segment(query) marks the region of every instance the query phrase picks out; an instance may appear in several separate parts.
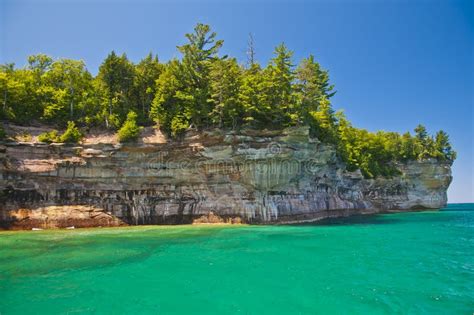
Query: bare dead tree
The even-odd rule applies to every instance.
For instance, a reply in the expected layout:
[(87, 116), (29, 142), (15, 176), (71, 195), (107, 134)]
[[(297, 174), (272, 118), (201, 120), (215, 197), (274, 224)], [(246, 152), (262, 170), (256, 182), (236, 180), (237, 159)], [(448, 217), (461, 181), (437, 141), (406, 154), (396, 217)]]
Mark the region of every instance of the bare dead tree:
[(254, 65), (255, 61), (255, 48), (253, 35), (254, 34), (250, 33), (249, 34), (247, 45), (247, 65), (249, 68)]

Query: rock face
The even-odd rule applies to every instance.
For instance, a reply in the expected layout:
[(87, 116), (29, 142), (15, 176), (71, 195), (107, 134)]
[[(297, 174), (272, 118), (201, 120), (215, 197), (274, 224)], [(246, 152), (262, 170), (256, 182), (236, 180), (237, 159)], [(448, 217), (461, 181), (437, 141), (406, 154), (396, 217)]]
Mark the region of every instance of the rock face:
[(21, 229), (67, 227), (113, 226), (131, 224), (176, 224), (206, 221), (231, 222), (242, 222), (259, 224), (300, 222), (338, 216), (394, 210), (405, 210), (443, 207), (447, 202), (446, 191), (451, 181), (450, 165), (433, 160), (415, 161), (399, 165), (402, 175), (391, 179), (364, 179), (360, 172), (348, 172), (336, 156), (334, 148), (309, 137), (307, 128), (293, 128), (277, 132), (251, 131), (238, 134), (211, 132), (189, 135), (180, 143), (121, 145), (101, 144), (79, 146), (9, 143), (0, 146), (0, 226), (4, 228)]

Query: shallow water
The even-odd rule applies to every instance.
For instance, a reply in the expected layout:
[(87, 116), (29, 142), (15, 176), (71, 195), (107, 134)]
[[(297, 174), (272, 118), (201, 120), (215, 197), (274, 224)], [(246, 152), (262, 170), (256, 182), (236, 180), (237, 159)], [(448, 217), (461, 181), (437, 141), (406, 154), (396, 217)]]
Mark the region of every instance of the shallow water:
[(325, 313), (380, 314), (392, 313), (415, 314), (472, 314), (474, 310), (474, 204), (458, 204), (436, 211), (368, 216), (328, 221), (322, 224), (294, 226), (210, 226), (141, 227), (50, 231), (0, 232), (0, 314), (137, 314), (178, 313), (304, 314)]

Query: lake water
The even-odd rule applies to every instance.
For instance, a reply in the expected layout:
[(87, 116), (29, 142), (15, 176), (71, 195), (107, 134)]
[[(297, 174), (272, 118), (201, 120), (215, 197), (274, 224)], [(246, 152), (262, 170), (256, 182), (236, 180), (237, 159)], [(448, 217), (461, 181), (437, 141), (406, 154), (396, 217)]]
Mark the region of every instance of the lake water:
[(363, 314), (472, 314), (474, 310), (474, 204), (453, 204), (440, 211), (433, 211), (356, 217), (331, 221), (320, 224), (293, 226), (210, 226), (136, 227), (50, 231), (0, 232), (0, 314), (209, 314), (326, 314), (330, 313)]

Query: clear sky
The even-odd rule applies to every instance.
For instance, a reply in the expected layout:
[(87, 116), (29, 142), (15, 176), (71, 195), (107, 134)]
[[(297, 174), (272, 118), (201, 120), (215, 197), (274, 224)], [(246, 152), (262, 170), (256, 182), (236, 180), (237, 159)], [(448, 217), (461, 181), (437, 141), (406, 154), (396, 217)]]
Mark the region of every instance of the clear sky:
[(454, 180), (449, 190), (449, 202), (473, 202), (474, 92), (474, 26), (473, 1), (384, 1), (378, 0), (296, 1), (101, 1), (21, 1), (0, 0), (0, 63), (13, 62), (22, 67), (28, 55), (41, 52), (57, 57), (83, 59), (92, 73), (96, 73), (101, 62), (110, 51), (125, 52), (131, 60), (137, 61), (151, 51), (157, 53), (162, 62), (178, 55), (176, 47), (185, 41), (184, 36), (198, 22), (209, 24), (225, 42), (221, 52), (235, 56), (244, 62), (248, 33), (253, 33), (256, 46), (257, 59), (265, 64), (271, 56), (274, 46), (284, 41), (294, 52), (295, 62), (310, 54), (314, 54), (319, 62), (330, 71), (331, 78), (338, 91), (332, 102), (336, 109), (343, 109), (354, 125), (374, 131), (379, 129), (405, 132), (422, 123), (433, 133), (440, 129), (447, 131), (458, 154), (453, 170)]

